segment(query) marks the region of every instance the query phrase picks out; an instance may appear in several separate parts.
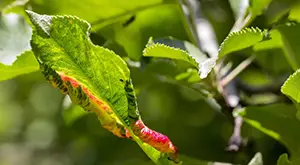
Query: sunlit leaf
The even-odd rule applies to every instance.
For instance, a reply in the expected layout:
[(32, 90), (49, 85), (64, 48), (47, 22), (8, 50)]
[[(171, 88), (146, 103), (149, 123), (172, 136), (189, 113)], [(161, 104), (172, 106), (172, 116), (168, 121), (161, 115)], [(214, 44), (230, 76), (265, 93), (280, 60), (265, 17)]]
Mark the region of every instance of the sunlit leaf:
[(166, 41), (159, 43), (161, 42), (152, 43), (150, 42), (146, 47), (143, 52), (143, 55), (147, 57), (157, 57), (173, 59), (186, 61), (187, 62), (191, 64), (199, 70), (199, 74), (202, 79), (207, 77), (207, 76), (211, 70), (215, 65), (216, 61), (216, 58), (207, 58), (205, 54), (203, 53), (197, 48), (190, 43), (186, 42), (188, 41), (169, 40), (167, 43)]
[(32, 52), (33, 51), (26, 51), (19, 56), (18, 56), (16, 61), (11, 65), (7, 65), (0, 63), (0, 81), (8, 80), (21, 75), (26, 74), (40, 70), (39, 69), (39, 65), (34, 56)]
[(241, 50), (252, 46), (262, 41), (266, 38), (266, 31), (264, 31), (258, 28), (252, 28), (246, 28), (237, 32), (233, 32), (228, 35), (222, 43), (219, 49), (219, 57), (222, 57), (233, 52)]
[(300, 103), (300, 84), (299, 86), (300, 78), (300, 70), (297, 70), (296, 72), (287, 79), (281, 88), (281, 92), (295, 100), (298, 103)]
[(91, 111), (96, 113), (103, 127), (120, 137), (127, 138), (131, 137), (156, 164), (175, 164), (179, 162), (177, 156), (177, 149), (166, 136), (152, 130), (144, 125), (139, 115), (136, 102), (136, 98), (130, 76), (130, 72), (126, 64), (120, 57), (110, 50), (97, 46), (93, 45), (88, 37), (90, 26), (87, 22), (76, 17), (70, 16), (57, 16), (41, 15), (28, 11), (30, 19), (34, 26), (31, 44), (34, 53), (40, 64), (43, 73), (46, 79), (55, 87), (61, 91), (61, 93), (69, 95), (73, 103), (80, 105), (87, 111)]

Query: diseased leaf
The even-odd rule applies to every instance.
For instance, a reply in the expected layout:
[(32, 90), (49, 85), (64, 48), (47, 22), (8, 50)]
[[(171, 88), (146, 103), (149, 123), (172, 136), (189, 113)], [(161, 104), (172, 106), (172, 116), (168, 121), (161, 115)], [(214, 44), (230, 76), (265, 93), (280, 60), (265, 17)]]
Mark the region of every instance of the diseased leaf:
[(300, 156), (300, 145), (299, 141), (300, 135), (299, 131), (300, 129), (300, 121), (296, 118), (296, 114), (297, 110), (292, 104), (288, 105), (289, 104), (271, 104), (273, 105), (261, 106), (255, 106), (244, 108), (246, 109), (238, 114), (244, 118), (245, 122), (277, 140), (284, 144), (288, 149), (291, 154), (290, 161), (295, 164), (300, 164), (299, 154)]
[(143, 52), (143, 56), (150, 57), (159, 57), (172, 59), (181, 60), (185, 61), (191, 64), (199, 70), (199, 74), (201, 79), (206, 78), (209, 73), (213, 67), (214, 67), (216, 62), (216, 58), (207, 58), (205, 54), (200, 51), (200, 50), (190, 43), (186, 41), (170, 40), (164, 40), (163, 42), (161, 41), (157, 41), (153, 43), (150, 42), (146, 47)]
[(252, 27), (253, 28), (246, 28), (241, 30), (237, 32), (233, 32), (228, 35), (222, 43), (219, 49), (219, 58), (224, 57), (224, 56), (233, 52), (241, 50), (252, 46), (266, 39), (267, 32), (262, 30), (261, 29)]
[(40, 64), (43, 73), (46, 79), (55, 87), (61, 91), (61, 93), (69, 95), (73, 103), (80, 105), (87, 111), (91, 111), (96, 113), (103, 127), (120, 137), (127, 138), (132, 138), (156, 164), (178, 164), (177, 149), (166, 136), (150, 129), (143, 123), (139, 115), (137, 107), (136, 98), (130, 77), (130, 72), (125, 62), (113, 52), (107, 49), (92, 44), (88, 37), (90, 26), (87, 22), (72, 16), (58, 16), (40, 15), (28, 10), (28, 15), (35, 28), (32, 36), (31, 45), (34, 53)]
[(296, 72), (287, 79), (281, 88), (281, 92), (290, 97), (298, 103), (300, 103), (300, 70), (299, 68)]
[(39, 70), (39, 66), (32, 52), (33, 51), (26, 51), (19, 56), (18, 56), (16, 61), (11, 65), (5, 65), (1, 63), (0, 64), (0, 81), (8, 80), (21, 75), (26, 74), (37, 71)]

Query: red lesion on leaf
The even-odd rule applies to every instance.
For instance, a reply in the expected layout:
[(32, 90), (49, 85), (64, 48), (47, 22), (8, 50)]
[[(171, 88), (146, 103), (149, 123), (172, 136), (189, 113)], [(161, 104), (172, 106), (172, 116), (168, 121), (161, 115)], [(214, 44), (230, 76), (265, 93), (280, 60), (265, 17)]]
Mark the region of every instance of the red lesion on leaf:
[(92, 101), (98, 105), (101, 109), (105, 111), (112, 112), (112, 111), (108, 105), (107, 103), (106, 105), (106, 103), (102, 101), (89, 91), (88, 89), (75, 79), (69, 76), (68, 76), (63, 73), (58, 73), (60, 76), (62, 80), (62, 81), (66, 82), (70, 82), (70, 84), (71, 84), (73, 88), (78, 88), (80, 86), (84, 92), (90, 99)]
[(133, 127), (133, 131), (140, 139), (158, 150), (162, 152), (169, 153), (173, 154), (175, 159), (177, 156), (177, 149), (170, 140), (167, 136), (153, 130), (152, 130), (143, 124), (142, 120), (138, 120), (134, 123)]
[(98, 106), (100, 110), (96, 110), (94, 111), (97, 115), (98, 117), (103, 118), (107, 122), (101, 124), (106, 129), (110, 131), (117, 136), (123, 138), (131, 138), (131, 136), (128, 130), (117, 123), (116, 119), (113, 118), (110, 114), (114, 113), (113, 112), (109, 105), (103, 101), (98, 98), (92, 93), (83, 85), (74, 78), (71, 77), (66, 75), (65, 74), (60, 72), (59, 75), (64, 82), (69, 82), (73, 88), (76, 88), (81, 87), (81, 88), (83, 91), (88, 97), (90, 101), (97, 105), (97, 108)]

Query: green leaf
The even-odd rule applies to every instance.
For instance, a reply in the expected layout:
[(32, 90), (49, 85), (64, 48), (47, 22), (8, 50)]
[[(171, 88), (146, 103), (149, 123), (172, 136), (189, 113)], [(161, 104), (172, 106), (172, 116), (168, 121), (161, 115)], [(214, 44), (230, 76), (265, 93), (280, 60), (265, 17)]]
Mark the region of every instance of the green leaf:
[(87, 22), (72, 16), (58, 16), (40, 15), (30, 11), (27, 11), (34, 28), (31, 44), (34, 53), (39, 62), (45, 77), (51, 84), (65, 94), (69, 95), (73, 103), (82, 106), (85, 110), (95, 112), (103, 127), (120, 137), (128, 138), (131, 137), (156, 164), (176, 164), (177, 160), (177, 152), (175, 147), (166, 136), (152, 130), (145, 126), (140, 118), (137, 107), (136, 98), (130, 77), (130, 72), (125, 62), (113, 52), (107, 49), (93, 45), (88, 37), (90, 26)]
[(259, 151), (258, 154), (257, 152), (248, 164), (249, 165), (263, 165), (263, 162), (262, 155)]
[(290, 64), (294, 70), (297, 70), (299, 67), (300, 69), (300, 56), (298, 55), (300, 51), (300, 48), (298, 44), (299, 39), (300, 35), (300, 24), (298, 23), (287, 23), (286, 25), (282, 25), (278, 27), (278, 31), (280, 32), (283, 44), (283, 49), (285, 53), (287, 59)]
[(299, 141), (300, 135), (299, 131), (300, 129), (300, 121), (296, 117), (296, 109), (293, 105), (281, 104), (271, 104), (273, 105), (262, 106), (258, 106), (246, 107), (243, 111), (238, 113), (244, 118), (245, 122), (277, 140), (284, 144), (287, 147), (291, 154), (291, 161), (296, 164), (300, 164), (299, 154), (300, 156), (300, 145)]
[(287, 79), (281, 88), (281, 92), (290, 97), (298, 103), (300, 103), (300, 84), (299, 86), (300, 78), (300, 70), (299, 68), (296, 72)]
[(160, 41), (152, 42), (148, 43), (146, 47), (143, 52), (143, 56), (150, 57), (157, 57), (173, 59), (186, 61), (187, 62), (191, 64), (199, 70), (200, 77), (201, 79), (206, 78), (209, 73), (214, 66), (215, 66), (216, 58), (207, 58), (205, 54), (200, 51), (200, 50), (190, 43), (186, 41), (170, 40), (169, 39), (167, 43), (165, 39), (165, 41)]
[(110, 24), (121, 20), (126, 19), (138, 12), (151, 8), (165, 4), (172, 3), (176, 3), (176, 0), (150, 0), (144, 1), (136, 0), (132, 0), (129, 2), (121, 0), (85, 0), (83, 5), (81, 1), (65, 0), (31, 0), (30, 4), (33, 10), (39, 13), (56, 14), (62, 14), (75, 15), (86, 20), (92, 24), (93, 26), (97, 25), (97, 28), (103, 27)]
[(252, 46), (266, 39), (267, 35), (267, 32), (265, 31), (260, 30), (262, 29), (251, 27), (253, 28), (246, 28), (241, 30), (237, 32), (233, 32), (228, 35), (222, 43), (219, 50), (219, 58), (224, 57), (224, 56), (233, 52), (241, 50)]
[(5, 65), (1, 63), (0, 64), (0, 81), (8, 80), (21, 75), (26, 74), (37, 71), (39, 70), (39, 66), (32, 52), (33, 51), (26, 51), (19, 56), (18, 56), (16, 61), (11, 65)]

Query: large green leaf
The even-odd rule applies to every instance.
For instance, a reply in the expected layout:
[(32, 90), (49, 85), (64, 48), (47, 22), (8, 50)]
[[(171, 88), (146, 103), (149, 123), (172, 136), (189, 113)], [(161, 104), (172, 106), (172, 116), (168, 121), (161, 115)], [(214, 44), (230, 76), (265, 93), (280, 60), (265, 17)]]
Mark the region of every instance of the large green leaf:
[(300, 83), (299, 85), (300, 79), (300, 69), (297, 70), (297, 71), (286, 80), (281, 89), (281, 92), (290, 97), (298, 103), (300, 103)]
[(11, 65), (5, 65), (1, 63), (0, 64), (0, 81), (11, 79), (18, 76), (36, 71), (40, 70), (39, 69), (39, 66), (32, 52), (33, 51), (26, 51), (19, 56), (18, 56), (16, 61)]
[(175, 0), (149, 0), (145, 1), (135, 0), (126, 1), (122, 0), (85, 0), (84, 3), (82, 1), (64, 0), (31, 0), (30, 3), (34, 11), (41, 13), (41, 12), (49, 14), (64, 14), (75, 15), (88, 21), (93, 25), (97, 25), (98, 28), (102, 27), (106, 25), (110, 24), (129, 17), (137, 12), (150, 8), (158, 6), (169, 3), (175, 3)]
[(31, 45), (34, 53), (39, 62), (45, 77), (53, 86), (57, 88), (63, 93), (69, 95), (73, 103), (78, 104), (88, 111), (92, 111), (96, 113), (103, 127), (120, 137), (131, 137), (156, 164), (174, 164), (178, 161), (176, 157), (177, 153), (176, 149), (167, 137), (146, 127), (143, 123), (139, 115), (136, 102), (136, 98), (130, 77), (130, 72), (125, 62), (113, 52), (104, 48), (93, 45), (88, 38), (88, 33), (90, 29), (90, 25), (85, 21), (73, 16), (56, 16), (40, 15), (28, 10), (28, 15), (35, 28), (32, 36)]
[(267, 32), (262, 30), (258, 28), (252, 28), (246, 28), (237, 32), (233, 32), (228, 35), (222, 43), (219, 50), (219, 57), (222, 57), (230, 53), (244, 49), (252, 46), (266, 39), (267, 35)]
[(291, 154), (291, 161), (296, 164), (300, 164), (299, 154), (300, 156), (300, 144), (299, 140), (300, 136), (299, 129), (300, 131), (300, 121), (296, 117), (296, 113), (297, 109), (291, 104), (290, 105), (284, 104), (274, 104), (266, 106), (258, 106), (248, 107), (243, 111), (239, 113), (242, 115), (246, 123), (247, 123), (268, 135), (281, 142), (287, 147)]
[(209, 73), (215, 65), (216, 61), (216, 58), (207, 58), (205, 54), (203, 53), (196, 47), (192, 44), (186, 41), (172, 40), (159, 40), (161, 41), (156, 41), (156, 43), (149, 43), (146, 47), (143, 52), (143, 55), (147, 57), (158, 57), (167, 58), (186, 61), (187, 62), (191, 64), (199, 70), (200, 78), (206, 78)]

